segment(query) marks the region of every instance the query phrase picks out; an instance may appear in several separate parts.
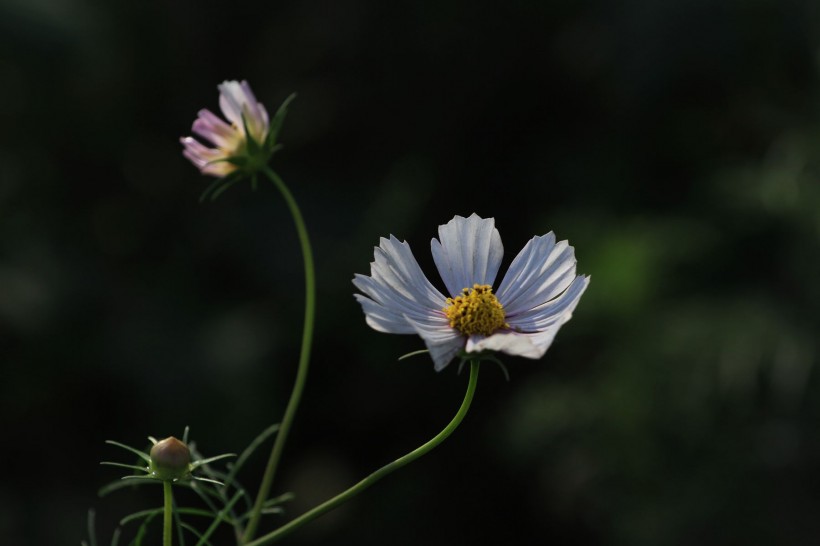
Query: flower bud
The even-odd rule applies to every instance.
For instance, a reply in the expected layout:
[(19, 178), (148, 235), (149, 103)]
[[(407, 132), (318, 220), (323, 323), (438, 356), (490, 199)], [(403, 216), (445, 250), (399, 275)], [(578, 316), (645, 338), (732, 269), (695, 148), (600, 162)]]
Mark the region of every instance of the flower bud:
[(160, 479), (166, 481), (175, 481), (190, 477), (190, 470), (191, 456), (190, 451), (187, 445), (174, 437), (169, 437), (156, 443), (150, 451), (151, 467), (151, 472)]

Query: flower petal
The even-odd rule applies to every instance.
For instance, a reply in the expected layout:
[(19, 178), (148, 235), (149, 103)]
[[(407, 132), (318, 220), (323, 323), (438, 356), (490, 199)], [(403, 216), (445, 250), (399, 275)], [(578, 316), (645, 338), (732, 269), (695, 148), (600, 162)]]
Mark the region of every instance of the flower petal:
[(519, 356), (536, 359), (541, 357), (547, 348), (542, 351), (535, 345), (532, 339), (532, 334), (523, 334), (512, 331), (507, 331), (494, 334), (490, 336), (471, 336), (468, 340), (465, 349), (467, 353), (479, 352), (487, 350), (503, 352), (510, 355)]
[(362, 305), (369, 324), (376, 330), (391, 333), (415, 333), (415, 328), (410, 326), (409, 320), (425, 325), (449, 324), (442, 310), (446, 299), (425, 277), (412, 253), (408, 244), (391, 236), (390, 239), (381, 238), (380, 245), (374, 249), (374, 260), (371, 264), (371, 276), (356, 274), (352, 282), (365, 296), (357, 295), (357, 299)]
[(499, 332), (487, 337), (473, 336), (468, 340), (465, 349), (468, 353), (486, 350), (499, 351), (511, 355), (534, 359), (540, 359), (551, 344), (560, 327), (571, 319), (573, 312), (589, 283), (589, 276), (578, 276), (560, 296), (518, 317), (506, 317), (512, 329)]
[(465, 344), (464, 336), (450, 326), (446, 318), (442, 321), (436, 320), (431, 320), (425, 324), (408, 319), (408, 321), (414, 328), (416, 333), (423, 339), (433, 361), (435, 370), (442, 371), (463, 348)]
[(508, 317), (529, 310), (548, 301), (565, 290), (575, 277), (576, 261), (573, 248), (565, 241), (555, 243), (555, 235), (551, 232), (543, 236), (537, 236), (530, 240), (514, 259), (495, 294), (503, 306)]
[(194, 122), (192, 128), (193, 132), (217, 146), (224, 149), (232, 151), (237, 148), (243, 137), (236, 129), (208, 110), (204, 109), (198, 113), (198, 117)]
[(589, 283), (589, 276), (577, 276), (570, 285), (561, 295), (547, 302), (515, 315), (507, 315), (507, 321), (510, 326), (518, 331), (531, 333), (543, 331), (555, 324), (560, 325), (568, 321)]
[(219, 99), (219, 103), (224, 115), (235, 127), (240, 128), (243, 126), (242, 119), (243, 105), (246, 101), (243, 90), (239, 82), (235, 81), (226, 81), (217, 86), (220, 93)]
[(184, 146), (183, 155), (193, 163), (202, 173), (219, 177), (224, 176), (236, 170), (236, 166), (226, 161), (219, 161), (226, 157), (225, 153), (221, 150), (209, 148), (204, 145), (192, 137), (184, 137), (179, 140)]
[(499, 351), (514, 356), (518, 356), (531, 359), (540, 359), (551, 345), (562, 324), (571, 318), (571, 315), (566, 315), (563, 321), (554, 324), (541, 331), (534, 333), (522, 333), (511, 331), (500, 332), (480, 339), (469, 339), (466, 346), (466, 352), (479, 352), (485, 350)]
[(439, 227), (439, 240), (433, 239), (430, 244), (436, 266), (451, 296), (456, 296), (465, 288), (469, 288), (476, 284), (493, 284), (503, 256), (503, 248), (499, 234), (494, 225), (494, 218), (483, 219), (474, 213), (468, 219), (457, 215), (448, 223)]
[(244, 134), (246, 124), (254, 139), (260, 142), (266, 137), (269, 126), (269, 119), (266, 109), (256, 99), (247, 81), (242, 82), (232, 81), (226, 81), (218, 87), (220, 94), (219, 102), (222, 110), (228, 120)]
[[(404, 315), (390, 307), (387, 307), (361, 294), (354, 294), (354, 296), (361, 305), (366, 317), (366, 323), (372, 328), (380, 332), (396, 334), (412, 334), (416, 333), (415, 328), (409, 323)], [(365, 291), (356, 281), (358, 281), (363, 284), (368, 277), (363, 277), (360, 281), (358, 278), (353, 281), (359, 289)]]

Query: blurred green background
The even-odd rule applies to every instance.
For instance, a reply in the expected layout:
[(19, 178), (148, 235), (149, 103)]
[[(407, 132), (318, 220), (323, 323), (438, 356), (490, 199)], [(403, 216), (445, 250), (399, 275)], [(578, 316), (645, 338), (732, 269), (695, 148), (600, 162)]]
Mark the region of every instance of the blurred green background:
[[(217, 109), (217, 82), (246, 78), (270, 111), (296, 90), (275, 165), (302, 205), (315, 244), (320, 308), (311, 374), (275, 490), (296, 492), (289, 516), (327, 498), (439, 432), (458, 408), (467, 378), (452, 367), (437, 375), (426, 357), (397, 362), (397, 356), (422, 347), (419, 338), (378, 334), (366, 326), (349, 282), (355, 272), (366, 273), (380, 235), (408, 239), (425, 270), (438, 283), (427, 246), (437, 227), (457, 214), (495, 216), (509, 261), (531, 236), (552, 230), (575, 246), (580, 271), (593, 279), (576, 312), (542, 361), (505, 358), (513, 379), (485, 365), (472, 411), (457, 432), (437, 450), (295, 535), (287, 544), (429, 545), (496, 544), (615, 545), (816, 544), (820, 538), (820, 397), (816, 364), (820, 315), (820, 80), (820, 21), (817, 3), (786, 0), (648, 0), (561, 2), (348, 1), (256, 2), (1, 0), (0, 7), (0, 397), (3, 478), (0, 482), (0, 543), (12, 545), (76, 545), (85, 535), (86, 509), (97, 508), (101, 536), (108, 536), (120, 516), (161, 503), (157, 487), (97, 499), (95, 490), (121, 473), (97, 462), (128, 459), (105, 439), (145, 446), (145, 436), (181, 435), (186, 424), (206, 455), (240, 450), (264, 427), (280, 418), (293, 380), (302, 322), (302, 265), (291, 220), (273, 188), (235, 187), (214, 205), (196, 202), (208, 181), (181, 157), (179, 143), (200, 108)], [(259, 453), (244, 478), (255, 475), (267, 455)]]

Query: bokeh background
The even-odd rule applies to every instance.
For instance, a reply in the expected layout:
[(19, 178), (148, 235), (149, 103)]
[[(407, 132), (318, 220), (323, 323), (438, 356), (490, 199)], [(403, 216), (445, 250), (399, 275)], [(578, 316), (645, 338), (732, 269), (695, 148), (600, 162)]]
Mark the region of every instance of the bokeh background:
[[(452, 367), (437, 375), (426, 356), (397, 363), (397, 356), (422, 347), (419, 339), (371, 332), (352, 296), (352, 274), (367, 273), (377, 239), (390, 233), (409, 241), (430, 277), (436, 279), (428, 246), (437, 226), (456, 214), (494, 216), (506, 248), (505, 265), (531, 236), (552, 230), (575, 246), (581, 272), (592, 275), (590, 288), (543, 361), (505, 358), (512, 380), (484, 365), (473, 409), (455, 435), (431, 454), (290, 538), (287, 544), (440, 545), (487, 543), (526, 545), (815, 544), (820, 540), (820, 379), (816, 370), (820, 317), (820, 22), (817, 3), (791, 0), (472, 1), (348, 1), (256, 2), (1, 0), (0, 5), (0, 453), (0, 543), (11, 545), (77, 545), (85, 536), (86, 510), (96, 508), (101, 541), (131, 511), (159, 505), (159, 489), (147, 487), (98, 499), (96, 489), (121, 474), (97, 462), (129, 459), (104, 439), (145, 447), (145, 436), (181, 435), (186, 424), (206, 455), (241, 450), (261, 429), (280, 418), (292, 383), (302, 324), (302, 262), (288, 211), (272, 188), (235, 187), (214, 204), (197, 203), (207, 181), (181, 157), (179, 142), (201, 107), (217, 109), (217, 82), (246, 78), (270, 111), (296, 91), (275, 165), (302, 205), (314, 243), (318, 270), (319, 311), (312, 371), (275, 490), (296, 492), (286, 517), (300, 513), (436, 434), (456, 412), (467, 379)], [(249, 482), (267, 456), (261, 451), (243, 476)]]

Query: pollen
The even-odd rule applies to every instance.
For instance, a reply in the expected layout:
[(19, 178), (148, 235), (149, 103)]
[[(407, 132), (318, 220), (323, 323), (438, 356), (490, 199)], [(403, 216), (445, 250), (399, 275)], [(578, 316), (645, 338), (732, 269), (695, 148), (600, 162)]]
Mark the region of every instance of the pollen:
[(505, 321), (505, 313), (503, 307), (494, 294), (490, 285), (484, 285), (474, 284), (473, 288), (464, 288), (461, 295), (454, 298), (448, 298), (443, 310), (449, 321), (450, 326), (467, 335), (490, 335), (501, 328), (510, 327)]

